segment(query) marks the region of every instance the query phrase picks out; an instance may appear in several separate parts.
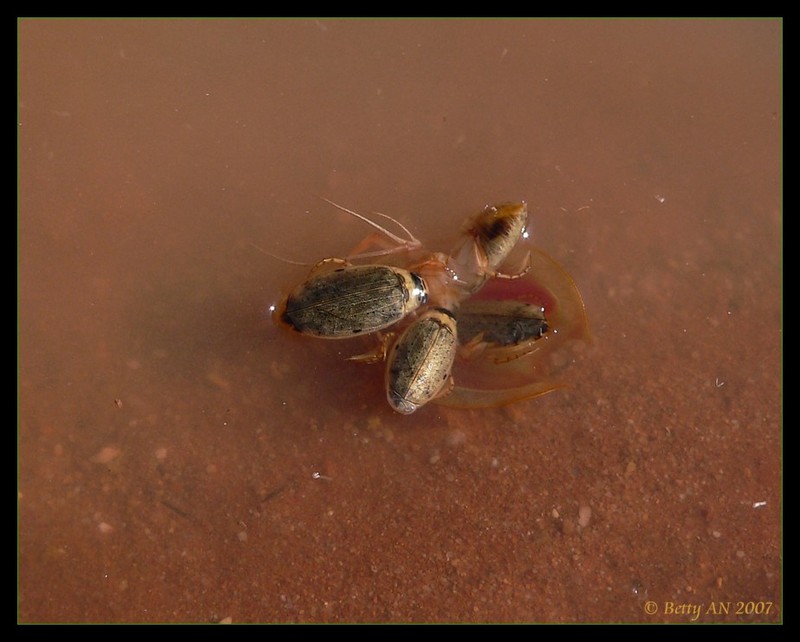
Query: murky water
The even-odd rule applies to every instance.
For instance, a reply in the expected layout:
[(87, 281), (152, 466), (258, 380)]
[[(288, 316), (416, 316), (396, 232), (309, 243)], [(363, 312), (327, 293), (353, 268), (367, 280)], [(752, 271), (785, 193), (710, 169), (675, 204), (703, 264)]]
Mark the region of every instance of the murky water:
[[(24, 20), (20, 23), (19, 184), (19, 620), (29, 622), (636, 621), (777, 621), (781, 619), (781, 23), (774, 20), (701, 21)], [(377, 210), (397, 216), (434, 250), (450, 247), (464, 218), (489, 202), (528, 200), (535, 243), (570, 269), (586, 301), (595, 342), (565, 369), (571, 388), (506, 408), (479, 411), (430, 406), (409, 417), (394, 414), (385, 402), (381, 369), (343, 361), (344, 346), (291, 337), (271, 324), (267, 307), (308, 270), (264, 256), (251, 243), (301, 263), (344, 253), (367, 233), (362, 224), (325, 205), (320, 195), (363, 212)]]

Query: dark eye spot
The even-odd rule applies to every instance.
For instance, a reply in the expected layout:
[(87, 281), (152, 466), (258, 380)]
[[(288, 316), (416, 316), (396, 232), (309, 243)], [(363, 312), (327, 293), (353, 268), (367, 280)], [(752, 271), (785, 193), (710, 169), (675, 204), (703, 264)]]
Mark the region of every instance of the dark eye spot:
[(511, 228), (511, 219), (507, 217), (496, 218), (484, 225), (482, 225), (478, 231), (480, 237), (485, 240), (492, 240), (507, 235)]

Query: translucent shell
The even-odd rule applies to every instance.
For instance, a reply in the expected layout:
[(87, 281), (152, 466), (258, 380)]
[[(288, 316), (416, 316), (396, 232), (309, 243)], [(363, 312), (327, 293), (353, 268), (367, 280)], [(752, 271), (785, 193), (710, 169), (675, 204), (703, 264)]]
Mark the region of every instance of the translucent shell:
[(528, 211), (526, 202), (510, 202), (495, 206), (486, 206), (484, 210), (469, 221), (465, 228), (465, 236), (473, 239), (475, 246), (481, 249), (486, 259), (486, 266), (488, 270), (496, 270), (507, 257), (520, 239), (527, 223)]
[(574, 341), (588, 342), (590, 338), (588, 321), (581, 296), (572, 278), (560, 264), (542, 251), (530, 250), (530, 270), (526, 275), (513, 281), (493, 279), (486, 283), (473, 300), (503, 302), (512, 301), (528, 303), (543, 309), (548, 330), (541, 334), (534, 333), (518, 341), (503, 345), (499, 342), (489, 344), (485, 350), (458, 356), (454, 362), (453, 375), (455, 385), (450, 394), (438, 398), (434, 401), (443, 405), (467, 408), (496, 407), (532, 398), (560, 388), (565, 385), (553, 379), (551, 357)]
[(510, 202), (495, 206), (487, 206), (480, 212), (466, 221), (461, 239), (451, 251), (446, 260), (447, 271), (454, 276), (454, 282), (464, 293), (461, 298), (465, 298), (479, 290), (489, 278), (495, 276), (500, 265), (505, 261), (525, 232), (528, 216), (527, 204), (523, 202)]

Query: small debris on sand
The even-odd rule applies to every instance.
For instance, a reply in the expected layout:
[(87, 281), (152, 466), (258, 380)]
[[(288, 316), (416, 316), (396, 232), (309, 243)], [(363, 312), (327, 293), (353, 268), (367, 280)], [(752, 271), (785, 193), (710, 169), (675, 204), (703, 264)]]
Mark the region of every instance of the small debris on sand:
[(91, 457), (89, 461), (93, 463), (103, 464), (107, 464), (120, 455), (121, 451), (118, 447), (112, 446), (104, 446), (98, 453)]

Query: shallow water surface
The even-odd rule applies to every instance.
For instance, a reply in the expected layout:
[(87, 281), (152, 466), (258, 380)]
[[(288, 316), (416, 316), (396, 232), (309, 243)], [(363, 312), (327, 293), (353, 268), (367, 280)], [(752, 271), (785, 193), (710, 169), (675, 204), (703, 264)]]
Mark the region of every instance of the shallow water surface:
[[(19, 620), (25, 622), (687, 622), (781, 621), (781, 380), (780, 21), (770, 20), (22, 20), (19, 25)], [(391, 412), (384, 397), (382, 368), (345, 361), (350, 344), (295, 338), (272, 324), (268, 308), (309, 269), (273, 259), (251, 245), (304, 264), (346, 252), (368, 233), (363, 224), (325, 204), (321, 196), (365, 213), (376, 210), (396, 216), (432, 249), (450, 248), (465, 217), (491, 202), (527, 200), (534, 243), (568, 268), (585, 298), (594, 342), (562, 365), (568, 388), (502, 409), (470, 410), (431, 405), (408, 417)]]

